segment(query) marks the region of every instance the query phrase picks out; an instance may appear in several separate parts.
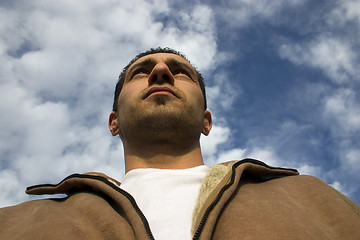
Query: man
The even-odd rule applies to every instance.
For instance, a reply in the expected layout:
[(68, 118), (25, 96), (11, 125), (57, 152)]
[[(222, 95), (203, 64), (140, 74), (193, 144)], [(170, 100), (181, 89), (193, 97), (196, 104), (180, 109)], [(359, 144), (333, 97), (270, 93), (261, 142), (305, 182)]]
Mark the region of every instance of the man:
[(124, 69), (116, 86), (113, 109), (109, 119), (109, 128), (113, 136), (119, 135), (124, 146), (125, 164), (126, 174), (121, 184), (115, 180), (100, 173), (74, 174), (55, 185), (48, 184), (28, 187), (27, 194), (45, 194), (64, 193), (68, 195), (65, 199), (49, 199), (26, 202), (17, 206), (5, 208), (0, 211), (0, 239), (192, 239), (360, 239), (360, 215), (358, 206), (317, 178), (306, 176), (299, 176), (297, 170), (271, 167), (257, 160), (247, 159), (220, 164), (209, 168), (204, 166), (199, 141), (201, 133), (208, 135), (212, 126), (211, 114), (206, 108), (205, 88), (202, 77), (184, 56), (174, 50), (158, 48), (138, 55)]

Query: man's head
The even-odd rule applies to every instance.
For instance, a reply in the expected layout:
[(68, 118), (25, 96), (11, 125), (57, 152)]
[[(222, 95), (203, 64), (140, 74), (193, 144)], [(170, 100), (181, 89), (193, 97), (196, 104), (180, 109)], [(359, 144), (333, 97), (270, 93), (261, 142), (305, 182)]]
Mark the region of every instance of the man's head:
[[(145, 52), (139, 54), (129, 62), (127, 66), (125, 67), (124, 68), (119, 77), (118, 81), (116, 85), (114, 94), (113, 111), (117, 112), (118, 104), (118, 98), (121, 91), (123, 87), (126, 76), (128, 72), (129, 67), (135, 62), (139, 59), (148, 55), (154, 54), (157, 53), (170, 53), (175, 54), (183, 58), (190, 63), (186, 57), (181, 53), (175, 50), (168, 48), (160, 48), (160, 47), (155, 49), (151, 49)], [(196, 73), (197, 80), (198, 82), (203, 95), (204, 103), (204, 109), (208, 108), (207, 107), (207, 104), (205, 86), (204, 80), (202, 76), (198, 70), (192, 66), (194, 70)]]
[(114, 101), (114, 109), (109, 118), (109, 128), (113, 135), (119, 135), (123, 141), (124, 146), (135, 148), (143, 147), (151, 142), (157, 145), (165, 144), (182, 148), (198, 146), (201, 133), (207, 135), (212, 127), (211, 114), (206, 108), (205, 91), (203, 80), (199, 73), (184, 56), (173, 50), (160, 48), (140, 54), (129, 63), (125, 68), (120, 77), (116, 87)]

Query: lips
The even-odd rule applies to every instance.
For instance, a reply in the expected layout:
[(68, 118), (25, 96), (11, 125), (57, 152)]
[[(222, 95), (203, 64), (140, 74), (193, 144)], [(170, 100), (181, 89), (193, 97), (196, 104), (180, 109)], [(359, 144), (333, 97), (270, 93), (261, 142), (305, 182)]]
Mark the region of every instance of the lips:
[(177, 97), (178, 97), (176, 93), (171, 89), (168, 87), (163, 86), (159, 86), (157, 87), (151, 87), (147, 92), (144, 98), (144, 99), (150, 96), (150, 95), (158, 93), (159, 94), (163, 93), (165, 94), (169, 93), (174, 96)]

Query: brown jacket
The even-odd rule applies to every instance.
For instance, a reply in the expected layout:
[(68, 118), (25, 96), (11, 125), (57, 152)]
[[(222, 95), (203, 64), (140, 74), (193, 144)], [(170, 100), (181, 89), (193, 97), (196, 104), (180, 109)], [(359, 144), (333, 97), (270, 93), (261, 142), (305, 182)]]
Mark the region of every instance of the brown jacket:
[[(270, 167), (261, 162), (250, 159), (241, 160), (217, 165), (211, 168), (202, 185), (193, 218), (193, 229), (194, 239), (360, 239), (360, 219), (358, 206), (320, 180), (310, 176), (298, 176), (297, 170)], [(120, 188), (118, 182), (102, 174), (94, 173), (71, 175), (58, 184), (54, 185), (49, 184), (30, 187), (25, 191), (29, 194), (46, 194), (65, 193), (68, 197), (61, 199), (49, 199), (26, 202), (16, 206), (0, 209), (0, 239), (35, 239), (39, 240), (44, 239), (152, 239), (151, 231), (147, 221), (132, 196)]]

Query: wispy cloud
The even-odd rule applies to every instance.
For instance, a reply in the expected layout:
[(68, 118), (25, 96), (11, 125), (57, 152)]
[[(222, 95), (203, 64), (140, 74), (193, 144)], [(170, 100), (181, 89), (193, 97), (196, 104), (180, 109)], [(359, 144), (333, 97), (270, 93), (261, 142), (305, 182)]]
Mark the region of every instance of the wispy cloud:
[(279, 50), (281, 57), (288, 59), (294, 63), (316, 68), (322, 70), (329, 78), (332, 81), (339, 84), (346, 83), (353, 81), (358, 80), (357, 75), (358, 77), (359, 71), (357, 65), (357, 57), (350, 44), (344, 43), (344, 41), (330, 36), (320, 36), (320, 37), (312, 41), (302, 45), (297, 43), (288, 45), (288, 44), (282, 45)]

